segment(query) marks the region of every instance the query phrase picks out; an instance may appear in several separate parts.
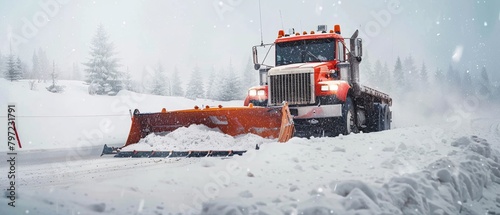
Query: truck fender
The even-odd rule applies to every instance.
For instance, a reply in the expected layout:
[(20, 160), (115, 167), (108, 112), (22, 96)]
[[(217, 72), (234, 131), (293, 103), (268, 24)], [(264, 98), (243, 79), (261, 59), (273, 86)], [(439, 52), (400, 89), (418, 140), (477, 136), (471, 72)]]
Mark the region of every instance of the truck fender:
[(347, 82), (341, 81), (343, 82), (338, 83), (338, 87), (337, 94), (336, 94), (338, 99), (344, 102), (346, 101), (348, 94), (349, 91), (351, 87)]
[(244, 106), (248, 106), (249, 105), (250, 97), (247, 95), (244, 101)]

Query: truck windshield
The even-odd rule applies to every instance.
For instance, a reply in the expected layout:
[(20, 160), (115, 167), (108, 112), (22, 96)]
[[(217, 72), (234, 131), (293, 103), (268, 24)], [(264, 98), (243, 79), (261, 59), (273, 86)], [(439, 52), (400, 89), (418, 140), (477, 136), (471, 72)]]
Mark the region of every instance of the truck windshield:
[(280, 43), (276, 44), (276, 66), (291, 64), (295, 63), (314, 62), (322, 62), (334, 60), (335, 46), (335, 39), (318, 39), (316, 40), (305, 40), (295, 41)]

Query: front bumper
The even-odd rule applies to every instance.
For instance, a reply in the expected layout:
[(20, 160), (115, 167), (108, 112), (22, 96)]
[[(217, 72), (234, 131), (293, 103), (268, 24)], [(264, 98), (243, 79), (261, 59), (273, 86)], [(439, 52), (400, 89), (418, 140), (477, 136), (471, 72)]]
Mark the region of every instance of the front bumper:
[(297, 106), (289, 106), (291, 113), (294, 117), (294, 119), (306, 119), (321, 118), (342, 117), (342, 102), (334, 95), (330, 96), (320, 96), (316, 97), (316, 104), (303, 105)]
[(325, 118), (338, 117), (342, 116), (342, 105), (340, 104), (336, 104), (332, 105), (311, 106), (295, 107), (289, 107), (290, 111), (294, 118), (295, 119), (304, 119), (321, 118)]

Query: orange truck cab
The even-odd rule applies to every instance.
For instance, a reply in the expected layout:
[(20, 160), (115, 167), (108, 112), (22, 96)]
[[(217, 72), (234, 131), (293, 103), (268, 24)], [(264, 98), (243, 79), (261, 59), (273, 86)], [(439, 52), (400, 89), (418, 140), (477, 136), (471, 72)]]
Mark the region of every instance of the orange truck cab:
[[(297, 33), (292, 30), (288, 35), (283, 30), (279, 30), (277, 39), (271, 44), (263, 44), (253, 47), (253, 54), (255, 69), (259, 70), (260, 78), (260, 86), (256, 86), (249, 89), (244, 105), (252, 104), (258, 106), (279, 106), (286, 101), (293, 116), (297, 136), (333, 136), (362, 130), (366, 132), (389, 129), (391, 117), (389, 107), (392, 103), (392, 99), (387, 95), (359, 84), (359, 66), (362, 54), (362, 40), (357, 37), (357, 32), (350, 38), (342, 38), (340, 25), (335, 25), (333, 30), (328, 31), (326, 25), (320, 25), (316, 31)], [(275, 65), (271, 66), (258, 62), (257, 47), (275, 47)], [(373, 118), (374, 112), (383, 112), (389, 116)], [(345, 39), (350, 41), (351, 48), (346, 47)]]

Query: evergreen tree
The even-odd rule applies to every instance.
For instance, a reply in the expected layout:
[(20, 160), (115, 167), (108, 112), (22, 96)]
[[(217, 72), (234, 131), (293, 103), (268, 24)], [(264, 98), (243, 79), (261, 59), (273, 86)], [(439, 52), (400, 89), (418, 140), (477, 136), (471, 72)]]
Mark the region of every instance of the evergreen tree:
[(125, 89), (131, 91), (135, 92), (136, 91), (134, 87), (130, 72), (128, 66), (127, 69), (125, 73), (124, 74), (124, 83), (123, 81), (124, 87)]
[(87, 72), (87, 83), (91, 84), (94, 92), (101, 95), (104, 94), (112, 94), (114, 91), (113, 87), (116, 85), (116, 82), (121, 75), (117, 68), (118, 68), (118, 60), (112, 56), (114, 56), (114, 47), (112, 43), (107, 41), (109, 38), (103, 26), (104, 25), (99, 25), (96, 34), (92, 40), (90, 50), (90, 59), (84, 65), (88, 67), (84, 70)]
[(230, 60), (229, 68), (228, 72), (225, 73), (222, 79), (222, 84), (220, 88), (221, 89), (219, 95), (219, 100), (224, 101), (243, 99), (246, 94), (243, 90), (240, 83), (240, 79), (234, 69), (232, 64)]
[(5, 72), (4, 74), (4, 78), (11, 81), (16, 81), (20, 79), (21, 79), (22, 75), (21, 73), (20, 62), (19, 58), (16, 60), (13, 54), (10, 54), (7, 59)]
[(422, 66), (420, 70), (420, 82), (423, 84), (428, 83), (428, 74), (427, 69), (424, 61), (422, 64)]
[(61, 86), (56, 85), (56, 79), (58, 78), (58, 74), (56, 72), (55, 61), (53, 61), (52, 68), (52, 73), (50, 75), (52, 81), (52, 85), (46, 88), (49, 92), (55, 93), (59, 93), (63, 91), (63, 87)]
[(192, 71), (190, 80), (187, 86), (185, 97), (191, 99), (203, 98), (205, 94), (202, 77), (201, 74), (200, 70), (198, 66), (195, 66), (195, 67)]
[(366, 53), (365, 51), (364, 56), (360, 65), (360, 78), (361, 80), (365, 80), (367, 84), (369, 84), (373, 83), (373, 79), (375, 75), (373, 72), (372, 67), (372, 65), (369, 56), (367, 52)]
[(391, 73), (388, 66), (387, 62), (384, 62), (384, 64), (381, 75), (381, 81), (383, 88), (381, 88), (387, 91), (391, 91), (392, 89), (392, 82)]
[(151, 84), (153, 82), (152, 78), (153, 80), (155, 73), (155, 69), (150, 69), (152, 68), (148, 66), (144, 66), (143, 69), (142, 73), (140, 77), (141, 77), (140, 89), (137, 89), (140, 91), (149, 93)]
[(484, 96), (491, 94), (491, 86), (488, 73), (486, 69), (487, 68), (483, 66), (481, 70), (480, 79), (479, 83), (480, 83), (479, 89), (479, 93), (482, 95), (486, 95)]
[(455, 71), (451, 65), (450, 64), (448, 71), (446, 75), (446, 80), (448, 84), (448, 86), (454, 89), (457, 89), (461, 87), (461, 81), (460, 74)]
[(419, 77), (418, 72), (415, 65), (413, 57), (411, 55), (404, 59), (403, 64), (403, 71), (405, 78), (405, 85), (406, 90), (408, 90), (412, 89), (413, 85), (419, 80)]
[(393, 71), (394, 77), (395, 86), (397, 91), (402, 91), (405, 86), (405, 75), (403, 71), (402, 63), (401, 62), (400, 57), (398, 57)]
[(39, 82), (43, 80), (44, 82), (48, 80), (50, 72), (50, 64), (46, 54), (41, 48), (39, 48), (37, 58), (38, 56), (39, 64), (39, 77), (37, 77), (39, 81)]
[(183, 89), (181, 80), (178, 73), (179, 73), (177, 67), (175, 67), (172, 76), (172, 81), (171, 85), (172, 89), (172, 96), (182, 96), (184, 95), (184, 91)]
[(19, 77), (19, 79), (23, 78), (23, 76), (27, 73), (27, 69), (25, 64), (23, 63), (19, 57), (18, 55), (17, 58), (15, 65), (15, 69), (17, 73), (17, 74)]
[(462, 90), (466, 96), (469, 96), (473, 94), (473, 90), (472, 79), (469, 70), (466, 70), (463, 77), (463, 83), (465, 83), (461, 86), (462, 88)]
[(373, 69), (374, 78), (373, 76), (371, 81), (373, 84), (372, 86), (379, 88), (383, 88), (383, 84), (384, 86), (386, 84), (383, 75), (386, 73), (382, 70), (384, 69), (380, 61), (381, 60), (377, 60)]
[(218, 93), (216, 89), (217, 89), (215, 85), (217, 85), (217, 84), (216, 80), (220, 81), (220, 79), (219, 78), (215, 78), (217, 77), (217, 72), (216, 74), (215, 69), (212, 65), (212, 68), (209, 74), (206, 90), (206, 98), (211, 99), (217, 99), (217, 93)]
[(168, 86), (165, 75), (165, 72), (160, 62), (155, 70), (154, 76), (151, 86), (152, 86), (151, 90), (151, 94), (156, 95), (161, 95), (165, 96), (168, 95)]
[(32, 62), (32, 69), (31, 76), (30, 78), (38, 80), (40, 79), (41, 69), (40, 60), (35, 50), (33, 53)]
[(436, 86), (443, 86), (446, 82), (445, 83), (445, 78), (443, 72), (440, 68), (436, 68), (434, 82)]
[(3, 72), (4, 64), (3, 66), (4, 62), (4, 58), (0, 50), (0, 77), (3, 77), (4, 73)]
[(242, 86), (242, 87), (245, 91), (254, 86), (255, 86), (259, 85), (258, 80), (257, 78), (259, 74), (258, 71), (255, 71), (253, 63), (251, 59), (252, 58), (249, 58), (242, 77), (243, 77)]

